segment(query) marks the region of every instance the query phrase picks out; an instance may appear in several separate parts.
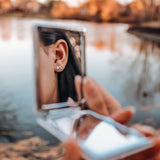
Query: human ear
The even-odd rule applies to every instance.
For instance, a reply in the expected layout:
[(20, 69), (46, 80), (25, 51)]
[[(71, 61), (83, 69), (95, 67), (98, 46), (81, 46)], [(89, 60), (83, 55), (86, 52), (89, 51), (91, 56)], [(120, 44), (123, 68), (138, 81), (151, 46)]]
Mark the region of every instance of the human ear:
[(66, 41), (62, 39), (58, 40), (55, 44), (55, 65), (56, 63), (55, 67), (55, 71), (57, 72), (60, 72), (64, 70), (68, 61), (68, 46)]

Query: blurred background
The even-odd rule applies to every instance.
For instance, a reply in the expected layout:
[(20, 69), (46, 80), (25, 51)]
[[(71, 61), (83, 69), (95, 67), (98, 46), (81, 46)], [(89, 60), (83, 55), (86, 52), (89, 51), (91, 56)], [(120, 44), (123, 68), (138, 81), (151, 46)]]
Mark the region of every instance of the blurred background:
[(87, 74), (93, 77), (119, 101), (123, 107), (130, 105), (135, 106), (137, 111), (131, 123), (139, 123), (148, 124), (159, 130), (160, 90), (160, 44), (159, 40), (160, 28), (160, 0), (76, 0), (72, 1), (68, 0), (63, 1), (57, 0), (0, 0), (0, 142), (6, 143), (15, 142), (21, 139), (25, 139), (29, 137), (38, 136), (56, 145), (59, 141), (51, 136), (37, 125), (36, 120), (35, 83), (33, 37), (32, 27), (37, 22), (41, 22), (57, 24), (76, 26), (81, 26), (87, 28), (86, 37), (86, 42)]
[(53, 18), (74, 19), (94, 21), (103, 22), (113, 21), (116, 22), (127, 22), (125, 23), (134, 22), (139, 22), (149, 20), (159, 20), (160, 16), (160, 1), (158, 0), (76, 0), (72, 1), (68, 0), (60, 1), (62, 0), (0, 0), (0, 11), (1, 15), (5, 14), (6, 15), (14, 15), (22, 17), (26, 17), (31, 16), (29, 17)]

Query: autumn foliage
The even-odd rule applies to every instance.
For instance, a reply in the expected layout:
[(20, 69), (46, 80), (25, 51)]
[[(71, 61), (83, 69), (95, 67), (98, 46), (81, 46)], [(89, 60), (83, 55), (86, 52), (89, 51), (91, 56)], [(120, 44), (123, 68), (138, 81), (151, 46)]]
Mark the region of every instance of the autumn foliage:
[(11, 14), (17, 12), (21, 13), (24, 15), (32, 14), (33, 16), (37, 15), (42, 15), (51, 18), (57, 18), (76, 19), (94, 21), (100, 21), (104, 22), (108, 21), (119, 22), (136, 22), (152, 20), (159, 20), (160, 18), (160, 1), (154, 0), (134, 0), (133, 2), (123, 5), (125, 4), (121, 4), (116, 0), (86, 0), (86, 2), (82, 4), (81, 4), (77, 7), (73, 7), (69, 6), (66, 2), (62, 1), (51, 0), (47, 0), (44, 4), (41, 3), (36, 0), (16, 0), (13, 2), (10, 0), (0, 0), (0, 14), (2, 14), (6, 13)]

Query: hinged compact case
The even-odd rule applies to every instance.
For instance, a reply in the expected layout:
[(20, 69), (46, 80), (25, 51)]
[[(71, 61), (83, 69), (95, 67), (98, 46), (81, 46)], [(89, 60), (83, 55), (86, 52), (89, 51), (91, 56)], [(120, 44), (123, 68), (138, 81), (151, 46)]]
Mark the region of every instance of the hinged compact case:
[(74, 82), (75, 75), (79, 75), (83, 78), (86, 74), (85, 45), (85, 31), (82, 29), (63, 26), (48, 25), (36, 24), (33, 29), (34, 35), (35, 57), (36, 92), (37, 102), (37, 122), (45, 129), (62, 141), (64, 141), (68, 138), (71, 137), (75, 139), (82, 150), (84, 158), (92, 160), (114, 160), (125, 157), (151, 147), (152, 146), (152, 142), (146, 138), (137, 131), (133, 129), (130, 129), (116, 122), (112, 119), (108, 117), (105, 117), (90, 110), (84, 108), (87, 108), (84, 97), (83, 99), (82, 87), (79, 95), (78, 96)]

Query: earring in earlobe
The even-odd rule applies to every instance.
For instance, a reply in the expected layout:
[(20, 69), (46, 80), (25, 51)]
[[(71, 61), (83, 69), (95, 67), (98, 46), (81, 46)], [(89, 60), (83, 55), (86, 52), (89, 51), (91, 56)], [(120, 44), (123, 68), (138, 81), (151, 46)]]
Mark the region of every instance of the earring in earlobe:
[(56, 69), (58, 70), (62, 70), (62, 67), (61, 66), (57, 66)]

